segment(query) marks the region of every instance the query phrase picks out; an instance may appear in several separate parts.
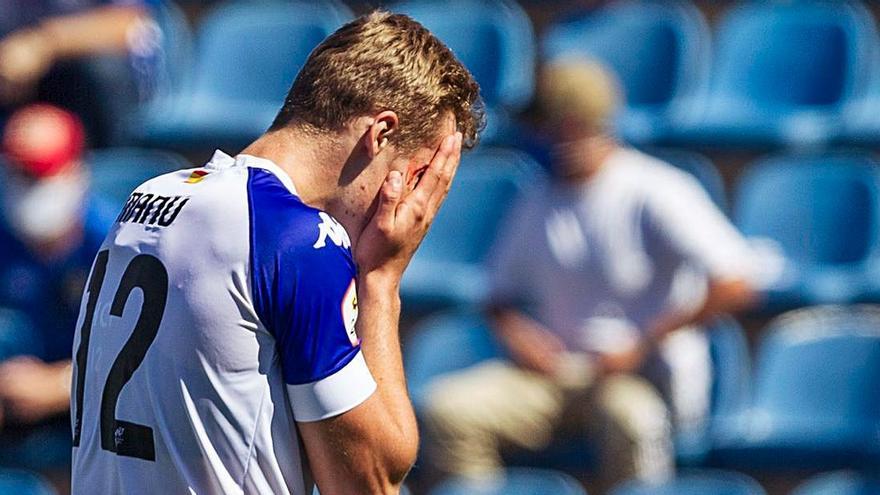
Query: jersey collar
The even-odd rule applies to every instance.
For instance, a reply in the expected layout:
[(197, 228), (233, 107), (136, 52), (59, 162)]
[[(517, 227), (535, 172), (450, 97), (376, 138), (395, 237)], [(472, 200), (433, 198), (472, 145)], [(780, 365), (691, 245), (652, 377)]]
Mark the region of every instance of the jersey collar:
[(267, 159), (251, 155), (243, 154), (239, 154), (234, 158), (220, 150), (215, 150), (214, 154), (209, 162), (206, 166), (208, 168), (222, 168), (232, 166), (238, 166), (258, 168), (268, 171), (276, 176), (281, 183), (288, 189), (291, 194), (298, 196), (295, 186), (290, 176), (274, 163)]

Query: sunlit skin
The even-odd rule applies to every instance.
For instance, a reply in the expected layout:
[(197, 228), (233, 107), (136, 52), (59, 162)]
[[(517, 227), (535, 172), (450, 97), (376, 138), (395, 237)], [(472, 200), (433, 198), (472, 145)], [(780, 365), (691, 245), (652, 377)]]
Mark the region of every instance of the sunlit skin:
[(418, 452), (419, 432), (407, 391), (399, 345), (400, 285), (401, 277), (447, 194), (458, 166), (463, 136), (457, 132), (451, 113), (439, 121), (433, 138), (412, 150), (401, 149), (395, 144), (399, 123), (394, 111), (383, 111), (376, 114), (354, 118), (338, 132), (317, 133), (305, 131), (295, 125), (268, 133), (246, 148), (242, 153), (269, 159), (291, 176), (302, 202), (329, 212), (348, 230), (358, 271), (357, 292), (359, 315), (356, 329), (365, 359), (377, 384), (377, 391), (360, 405), (341, 415), (321, 421), (299, 423), (298, 427), (313, 474), (321, 490), (327, 493), (397, 493)]

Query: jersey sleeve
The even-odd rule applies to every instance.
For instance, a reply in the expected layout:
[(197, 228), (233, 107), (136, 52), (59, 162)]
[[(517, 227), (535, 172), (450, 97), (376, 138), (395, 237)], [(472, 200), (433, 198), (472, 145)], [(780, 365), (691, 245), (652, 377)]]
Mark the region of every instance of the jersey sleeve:
[[(375, 391), (376, 384), (365, 362), (355, 330), (357, 314), (356, 268), (348, 247), (337, 245), (330, 238), (318, 244), (323, 222), (335, 222), (328, 216), (306, 207), (283, 208), (281, 204), (267, 209), (258, 206), (263, 198), (252, 199), (252, 208), (266, 213), (265, 219), (252, 218), (252, 292), (256, 311), (262, 323), (275, 338), (284, 380), (286, 384), (295, 419), (304, 422), (320, 420), (341, 414), (359, 405)], [(333, 228), (342, 229), (337, 223)]]

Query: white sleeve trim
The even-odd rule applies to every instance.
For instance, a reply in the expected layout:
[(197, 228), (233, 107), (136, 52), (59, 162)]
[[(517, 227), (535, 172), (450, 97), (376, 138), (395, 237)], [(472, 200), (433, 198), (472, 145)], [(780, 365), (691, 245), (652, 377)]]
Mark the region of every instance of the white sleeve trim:
[(377, 386), (368, 368), (362, 353), (359, 351), (351, 361), (334, 374), (314, 382), (296, 385), (286, 385), (295, 419), (300, 422), (312, 422), (336, 416), (348, 411), (359, 405), (372, 395)]

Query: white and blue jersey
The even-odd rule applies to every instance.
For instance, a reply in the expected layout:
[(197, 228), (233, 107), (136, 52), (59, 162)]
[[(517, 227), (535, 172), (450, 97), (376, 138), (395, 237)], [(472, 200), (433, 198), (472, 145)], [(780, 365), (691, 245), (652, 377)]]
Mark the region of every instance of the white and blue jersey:
[(244, 155), (233, 158), (218, 151), (204, 168), (169, 173), (144, 183), (133, 192), (106, 238), (93, 265), (82, 303), (75, 340), (71, 413), (74, 433), (73, 464), (73, 494), (238, 493), (311, 494), (311, 482), (294, 424), (336, 416), (359, 405), (377, 389), (361, 353), (355, 327), (357, 316), (356, 270), (347, 233), (332, 217), (301, 202), (289, 176), (268, 160)]

